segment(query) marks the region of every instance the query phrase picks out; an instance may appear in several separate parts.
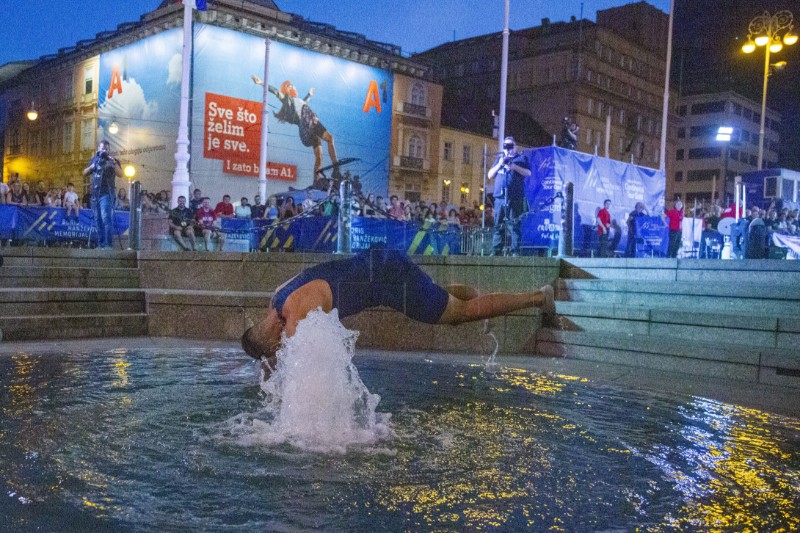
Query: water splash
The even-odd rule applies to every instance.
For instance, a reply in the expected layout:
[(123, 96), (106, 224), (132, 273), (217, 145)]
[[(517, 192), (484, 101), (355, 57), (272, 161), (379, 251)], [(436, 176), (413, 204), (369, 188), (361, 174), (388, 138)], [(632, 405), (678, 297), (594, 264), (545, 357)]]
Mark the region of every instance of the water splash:
[(381, 397), (370, 392), (361, 380), (357, 369), (352, 363), (358, 332), (346, 329), (339, 321), (337, 309), (328, 314), (318, 309), (299, 322), (294, 337), (284, 339), (277, 354), (278, 364), (270, 379), (261, 382), (261, 387), (266, 396), (264, 411), (256, 416), (240, 415), (229, 421), (231, 431), (241, 445), (276, 444), (287, 443), (307, 451), (345, 453), (350, 446), (369, 446), (391, 437), (390, 414), (375, 412)]
[(503, 368), (498, 361), (497, 363), (496, 356), (499, 350), (499, 342), (494, 334), (491, 330), (488, 319), (484, 321), (484, 334), (485, 334), (491, 337), (495, 344), (493, 352), (484, 364), (484, 370), (487, 375), (494, 377)]

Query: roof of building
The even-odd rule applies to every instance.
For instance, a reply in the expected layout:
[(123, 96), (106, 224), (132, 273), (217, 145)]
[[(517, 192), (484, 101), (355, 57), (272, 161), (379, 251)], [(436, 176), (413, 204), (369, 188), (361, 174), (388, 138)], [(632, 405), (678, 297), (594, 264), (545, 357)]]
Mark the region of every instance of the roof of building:
[(0, 66), (0, 84), (16, 76), (20, 73), (34, 65), (36, 61), (17, 61), (13, 62), (10, 62)]

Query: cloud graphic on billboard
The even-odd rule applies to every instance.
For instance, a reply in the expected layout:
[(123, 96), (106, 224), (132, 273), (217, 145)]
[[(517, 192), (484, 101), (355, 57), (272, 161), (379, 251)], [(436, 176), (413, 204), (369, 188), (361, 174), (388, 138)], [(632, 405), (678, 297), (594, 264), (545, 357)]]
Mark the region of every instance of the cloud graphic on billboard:
[(112, 97), (105, 100), (99, 107), (99, 111), (102, 116), (109, 118), (114, 117), (148, 121), (157, 118), (158, 114), (158, 106), (157, 102), (147, 102), (144, 91), (134, 78), (130, 78), (127, 80), (122, 80), (122, 90), (114, 93)]
[(170, 59), (168, 65), (168, 72), (167, 85), (178, 85), (181, 83), (182, 75), (182, 59), (181, 54), (174, 54)]

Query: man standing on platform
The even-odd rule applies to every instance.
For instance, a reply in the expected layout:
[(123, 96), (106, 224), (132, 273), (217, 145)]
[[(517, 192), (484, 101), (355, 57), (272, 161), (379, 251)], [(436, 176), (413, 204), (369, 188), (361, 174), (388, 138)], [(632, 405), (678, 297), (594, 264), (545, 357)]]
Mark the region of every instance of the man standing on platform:
[(666, 211), (662, 217), (665, 223), (668, 221), (669, 227), (669, 244), (667, 257), (671, 258), (676, 258), (681, 245), (682, 237), (682, 224), (684, 216), (683, 209), (683, 205), (681, 199), (675, 199), (673, 209)]
[(100, 140), (96, 154), (83, 172), (84, 176), (91, 175), (90, 187), (91, 201), (98, 238), (98, 247), (103, 248), (111, 247), (113, 239), (113, 213), (116, 191), (115, 178), (123, 176), (120, 162), (109, 155), (110, 143), (106, 140)]
[(494, 217), (493, 256), (502, 255), (506, 229), (506, 225), (510, 226), (511, 232), (510, 252), (512, 256), (518, 256), (521, 237), (521, 217), (524, 207), (525, 178), (531, 175), (529, 160), (527, 156), (517, 151), (514, 138), (509, 136), (504, 139), (503, 152), (489, 171), (487, 177), (491, 180), (495, 180), (494, 189)]
[(611, 216), (610, 211), (611, 203), (611, 199), (606, 199), (603, 204), (603, 208), (599, 210), (596, 219), (599, 246), (598, 257), (607, 257), (608, 253), (609, 231), (611, 227)]

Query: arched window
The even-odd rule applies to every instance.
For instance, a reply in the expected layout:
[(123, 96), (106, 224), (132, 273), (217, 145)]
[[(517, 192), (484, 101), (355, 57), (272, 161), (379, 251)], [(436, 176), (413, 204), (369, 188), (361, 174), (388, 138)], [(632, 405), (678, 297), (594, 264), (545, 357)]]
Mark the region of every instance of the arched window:
[(411, 103), (417, 105), (422, 106), (426, 106), (426, 89), (422, 83), (417, 82), (413, 84), (411, 91)]
[(423, 153), (423, 144), (421, 139), (418, 135), (414, 134), (409, 138), (408, 145), (408, 156), (413, 158), (422, 159), (424, 158)]

